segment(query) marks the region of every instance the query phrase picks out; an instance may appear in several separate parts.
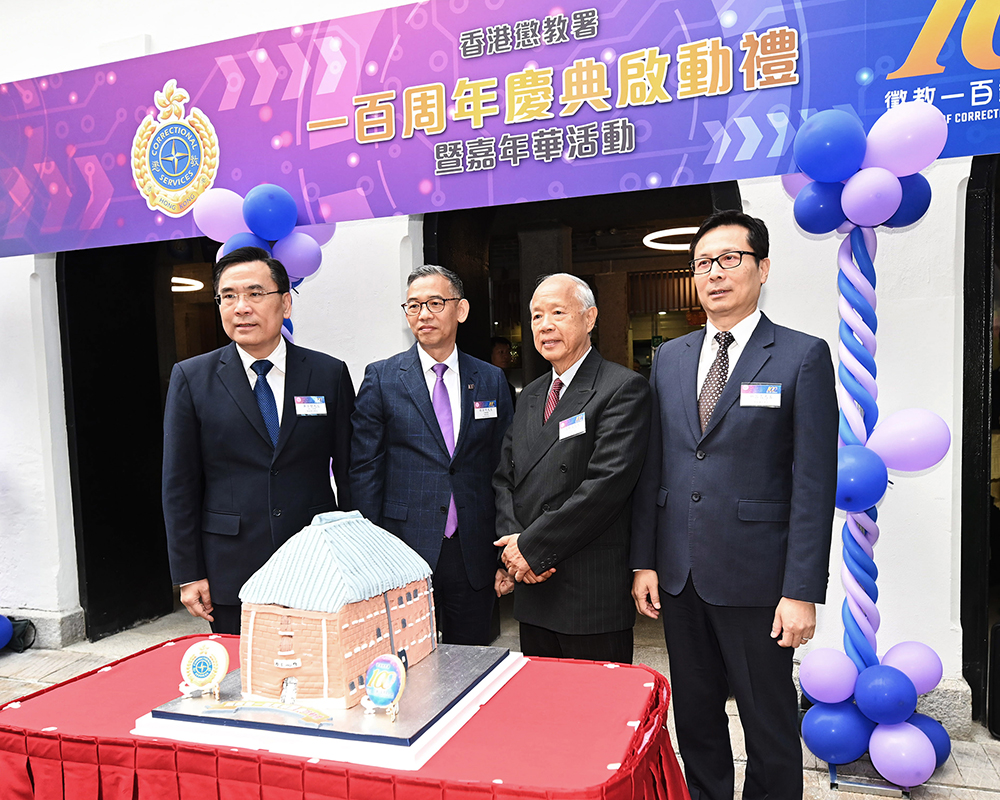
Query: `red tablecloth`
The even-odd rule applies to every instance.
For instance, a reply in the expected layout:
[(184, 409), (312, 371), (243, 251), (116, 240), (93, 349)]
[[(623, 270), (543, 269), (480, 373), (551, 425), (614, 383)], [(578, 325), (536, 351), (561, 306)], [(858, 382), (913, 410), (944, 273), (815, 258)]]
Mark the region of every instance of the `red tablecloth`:
[[(617, 667), (589, 662), (531, 659), (420, 771), (404, 772), (269, 754), (265, 751), (239, 750), (136, 737), (129, 733), (137, 718), (178, 695), (179, 661), (187, 647), (204, 636), (187, 636), (134, 655), (0, 708), (0, 796), (5, 800), (207, 800), (472, 800), (476, 798), (564, 798), (689, 800), (666, 728), (669, 688), (665, 677), (644, 667)], [(238, 636), (220, 637), (238, 664)]]

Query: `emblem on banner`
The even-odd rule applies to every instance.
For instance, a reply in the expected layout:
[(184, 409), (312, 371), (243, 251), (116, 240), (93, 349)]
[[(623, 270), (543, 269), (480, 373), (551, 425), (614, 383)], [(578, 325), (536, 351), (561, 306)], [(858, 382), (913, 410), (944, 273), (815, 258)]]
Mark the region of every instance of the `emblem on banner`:
[(219, 154), (218, 136), (205, 113), (194, 107), (185, 118), (184, 107), (190, 98), (185, 90), (177, 87), (176, 80), (170, 79), (161, 91), (154, 92), (154, 101), (159, 111), (155, 116), (151, 113), (143, 120), (135, 134), (132, 151), (132, 171), (137, 189), (146, 199), (148, 207), (174, 217), (184, 216), (202, 193), (213, 185), (218, 166)]

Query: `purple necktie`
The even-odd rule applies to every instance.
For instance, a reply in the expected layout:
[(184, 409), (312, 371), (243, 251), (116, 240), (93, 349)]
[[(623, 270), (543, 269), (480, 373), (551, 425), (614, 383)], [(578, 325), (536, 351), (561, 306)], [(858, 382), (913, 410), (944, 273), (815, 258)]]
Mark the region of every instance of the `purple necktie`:
[[(447, 388), (444, 383), (443, 376), (448, 367), (445, 363), (434, 364), (432, 368), (437, 377), (432, 394), (432, 404), (449, 454), (453, 455), (455, 444), (453, 417), (451, 404)], [(458, 523), (457, 510), (453, 494), (450, 499), (444, 536), (450, 539), (457, 529)]]

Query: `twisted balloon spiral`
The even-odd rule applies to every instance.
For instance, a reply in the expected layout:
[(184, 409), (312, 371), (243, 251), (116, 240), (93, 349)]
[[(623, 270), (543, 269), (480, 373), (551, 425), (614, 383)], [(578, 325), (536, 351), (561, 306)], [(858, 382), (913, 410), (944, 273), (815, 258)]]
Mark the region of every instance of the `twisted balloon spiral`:
[[(875, 426), (878, 416), (875, 354), (877, 329), (874, 256), (876, 252), (876, 235), (872, 228), (855, 227), (841, 245), (838, 255), (839, 272), (838, 276), (840, 325), (839, 336), (838, 396), (840, 411), (839, 436), (843, 445), (864, 445)], [(873, 547), (879, 536), (876, 508), (863, 512), (849, 512), (842, 532), (843, 550), (842, 582), (847, 592), (842, 611), (845, 651), (860, 671), (878, 664), (876, 636), (881, 619), (876, 604), (878, 593), (876, 582), (878, 573), (873, 557)]]

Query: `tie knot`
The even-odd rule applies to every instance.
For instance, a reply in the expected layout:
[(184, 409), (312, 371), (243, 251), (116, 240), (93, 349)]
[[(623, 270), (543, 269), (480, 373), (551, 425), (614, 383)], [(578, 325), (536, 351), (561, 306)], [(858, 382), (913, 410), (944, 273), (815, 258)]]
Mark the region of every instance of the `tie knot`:
[(266, 376), (274, 364), (268, 360), (258, 360), (251, 365), (251, 369), (260, 377)]
[(723, 350), (726, 350), (734, 342), (734, 335), (729, 331), (720, 331), (715, 334), (715, 339)]
[(437, 363), (432, 366), (432, 370), (436, 375), (439, 380), (443, 380), (443, 374), (448, 368), (447, 364), (443, 363)]
[(550, 391), (557, 393), (560, 392), (563, 386), (563, 382), (560, 378), (556, 378), (553, 382), (552, 386)]

